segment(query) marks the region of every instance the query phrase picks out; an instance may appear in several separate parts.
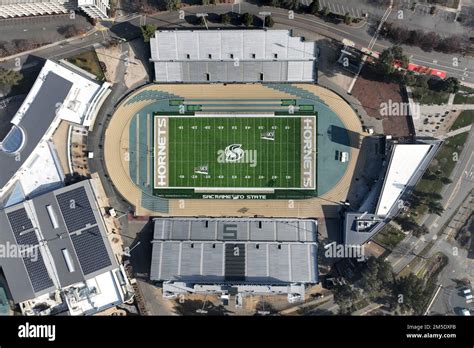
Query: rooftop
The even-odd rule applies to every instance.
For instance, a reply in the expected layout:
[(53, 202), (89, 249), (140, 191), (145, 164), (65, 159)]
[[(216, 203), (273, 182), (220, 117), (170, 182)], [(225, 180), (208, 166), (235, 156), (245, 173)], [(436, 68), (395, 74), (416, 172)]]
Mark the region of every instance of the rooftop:
[(211, 219), (197, 218), (171, 218), (169, 219), (155, 219), (152, 261), (150, 275), (151, 280), (167, 280), (201, 283), (217, 283), (221, 282), (234, 283), (257, 284), (317, 283), (317, 220), (261, 219), (215, 218)]
[(21, 302), (93, 278), (98, 275), (118, 267), (108, 242), (104, 225), (94, 197), (89, 181), (82, 182), (53, 191), (15, 205), (0, 211), (0, 225), (2, 229), (0, 236), (1, 245), (9, 245), (23, 250), (27, 253), (22, 255), (11, 255), (1, 259), (0, 263), (15, 302)]

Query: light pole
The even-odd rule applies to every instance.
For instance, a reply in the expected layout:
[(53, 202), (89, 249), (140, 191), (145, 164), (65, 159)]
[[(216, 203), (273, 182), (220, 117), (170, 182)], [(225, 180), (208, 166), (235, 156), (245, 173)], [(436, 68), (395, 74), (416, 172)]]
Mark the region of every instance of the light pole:
[(205, 310), (204, 309), (207, 299), (208, 294), (206, 293), (203, 303), (203, 305), (201, 309), (197, 309), (196, 312), (196, 313), (203, 314), (207, 314), (208, 312), (209, 311)]
[(195, 15), (199, 18), (203, 18), (204, 22), (205, 25), (207, 30), (209, 30), (207, 23), (206, 18), (208, 15), (207, 13), (198, 13)]
[(137, 244), (135, 244), (132, 248), (126, 247), (124, 248), (123, 255), (128, 256), (126, 257), (131, 257), (131, 253), (137, 246), (141, 244), (141, 241), (138, 241)]
[(259, 15), (263, 16), (263, 28), (265, 28), (265, 22), (266, 16), (270, 16), (271, 14), (271, 12), (259, 12)]

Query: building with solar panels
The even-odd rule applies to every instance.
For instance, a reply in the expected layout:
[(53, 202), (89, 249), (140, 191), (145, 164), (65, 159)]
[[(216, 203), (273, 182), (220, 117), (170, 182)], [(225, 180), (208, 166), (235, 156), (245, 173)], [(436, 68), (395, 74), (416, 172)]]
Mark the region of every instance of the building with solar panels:
[(163, 293), (165, 297), (172, 297), (182, 293), (204, 293), (253, 295), (262, 294), (287, 294), (291, 297), (304, 298), (305, 285), (318, 283), (317, 258), (317, 220), (306, 219), (187, 218), (154, 219), (154, 234), (152, 244), (152, 257), (150, 275), (152, 281), (163, 282)]
[(92, 314), (122, 303), (131, 297), (130, 286), (123, 267), (119, 265), (110, 245), (103, 220), (97, 205), (90, 181), (83, 181), (76, 184), (62, 188), (9, 207), (0, 211), (0, 245), (9, 247), (9, 250), (21, 250), (23, 253), (2, 255), (0, 265), (15, 303), (19, 303), (23, 313), (27, 315), (38, 315), (53, 314), (67, 311), (71, 315), (85, 315)]

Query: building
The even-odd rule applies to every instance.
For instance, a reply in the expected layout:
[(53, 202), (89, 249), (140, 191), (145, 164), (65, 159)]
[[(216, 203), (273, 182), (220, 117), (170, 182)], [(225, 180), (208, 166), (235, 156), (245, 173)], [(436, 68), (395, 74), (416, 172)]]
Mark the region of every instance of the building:
[[(3, 201), (2, 206), (18, 202), (29, 196), (60, 185), (63, 181), (63, 175), (50, 139), (57, 127), (62, 121), (81, 126), (87, 129), (92, 127), (99, 109), (110, 91), (110, 83), (100, 83), (91, 75), (67, 62), (63, 61), (58, 63), (47, 60), (26, 98), (12, 119), (10, 129), (0, 142), (0, 197)], [(14, 199), (5, 198), (8, 194)]]
[(258, 218), (254, 219), (240, 218), (167, 218), (154, 220), (154, 231), (150, 277), (152, 281), (163, 282), (163, 293), (165, 297), (173, 297), (180, 293), (200, 293), (256, 295), (261, 294), (288, 294), (290, 298), (304, 298), (305, 284), (314, 284), (318, 282), (317, 260), (317, 221), (309, 219), (270, 219)]
[(82, 10), (91, 18), (98, 18), (102, 19), (107, 18), (107, 9), (109, 9), (109, 0), (0, 0), (0, 18), (7, 18), (58, 14), (64, 14), (77, 9)]
[(94, 18), (104, 19), (108, 18), (107, 10), (110, 9), (109, 0), (78, 0), (78, 7), (88, 15), (89, 17)]
[(426, 138), (418, 138), (412, 143), (406, 143), (388, 142), (390, 159), (386, 168), (381, 174), (381, 178), (378, 183), (363, 203), (358, 212), (350, 212), (345, 214), (344, 229), (344, 234), (343, 238), (346, 245), (362, 245), (371, 238), (384, 227), (386, 223), (396, 216), (402, 209), (406, 208), (406, 199), (414, 187), (421, 178), (443, 142), (442, 141)]
[(0, 211), (0, 242), (6, 254), (0, 260), (0, 265), (15, 303), (19, 304), (24, 315), (46, 315), (60, 313), (66, 311), (71, 315), (87, 315), (96, 313), (129, 300), (133, 293), (124, 270), (113, 253), (107, 236), (106, 229), (89, 180), (58, 189), (9, 207)]
[(300, 37), (293, 37), (290, 30), (198, 30), (168, 31), (156, 31), (154, 38), (150, 39), (151, 57), (150, 61), (155, 65), (155, 82), (184, 82), (188, 83), (243, 82), (314, 82), (316, 78), (317, 47), (315, 42), (306, 42)]

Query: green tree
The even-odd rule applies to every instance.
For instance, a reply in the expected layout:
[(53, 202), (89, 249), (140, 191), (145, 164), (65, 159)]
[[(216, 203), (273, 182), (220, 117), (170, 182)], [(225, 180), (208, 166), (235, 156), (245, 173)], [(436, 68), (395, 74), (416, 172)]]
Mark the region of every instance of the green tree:
[(144, 42), (149, 42), (151, 38), (155, 35), (155, 32), (157, 28), (156, 25), (152, 24), (146, 24), (141, 27), (141, 31)]
[(315, 15), (320, 11), (320, 4), (319, 0), (313, 0), (309, 6), (309, 13)]
[(221, 14), (219, 20), (220, 18), (220, 23), (223, 24), (229, 24), (231, 22), (231, 18), (229, 14), (225, 13), (223, 14)]
[(274, 25), (274, 21), (272, 17), (270, 16), (266, 16), (265, 19), (265, 26), (269, 28), (273, 27)]
[(378, 62), (378, 66), (381, 72), (381, 73), (390, 75), (394, 73), (396, 69), (394, 65), (396, 61), (402, 66), (400, 67), (407, 68), (409, 60), (408, 57), (403, 54), (403, 49), (399, 46), (393, 46), (384, 50), (383, 50), (379, 57)]
[(242, 17), (242, 21), (245, 26), (250, 26), (252, 25), (254, 20), (253, 15), (252, 15), (249, 13), (243, 13), (241, 19)]
[(296, 10), (299, 9), (300, 5), (300, 0), (283, 0), (283, 4), (285, 8), (292, 10)]
[(334, 287), (333, 292), (334, 298), (334, 302), (339, 305), (341, 314), (349, 314), (353, 312), (355, 308), (354, 306), (361, 298), (360, 292), (349, 284), (338, 284)]
[(169, 11), (173, 11), (177, 10), (181, 8), (181, 0), (165, 0), (166, 9)]
[(18, 71), (7, 69), (0, 68), (0, 86), (14, 86), (19, 84), (19, 82), (23, 79), (23, 75)]
[(442, 183), (446, 185), (452, 183), (452, 180), (448, 177), (442, 177), (440, 180)]
[(198, 18), (198, 23), (200, 26), (204, 26), (206, 25), (206, 21), (204, 17), (198, 17), (199, 19)]
[(351, 24), (353, 19), (352, 18), (349, 13), (346, 13), (344, 17), (344, 23), (347, 25)]
[(425, 302), (426, 294), (424, 288), (424, 281), (416, 276), (411, 272), (408, 276), (399, 278), (395, 283), (395, 289), (394, 298), (393, 298), (396, 302), (397, 307), (397, 311), (403, 314), (407, 313), (422, 314), (423, 308)]
[(439, 216), (444, 212), (444, 208), (443, 207), (439, 201), (430, 201), (427, 203), (428, 211), (431, 214), (435, 214)]
[(362, 271), (361, 287), (370, 299), (372, 300), (389, 295), (393, 285), (394, 278), (391, 266), (388, 262), (371, 256), (367, 261), (366, 266), (363, 272)]
[(460, 81), (456, 78), (454, 77), (450, 77), (443, 81), (442, 86), (442, 90), (451, 93), (457, 93), (459, 90), (460, 85)]
[(328, 7), (326, 5), (323, 9), (322, 14), (327, 17), (331, 13)]

